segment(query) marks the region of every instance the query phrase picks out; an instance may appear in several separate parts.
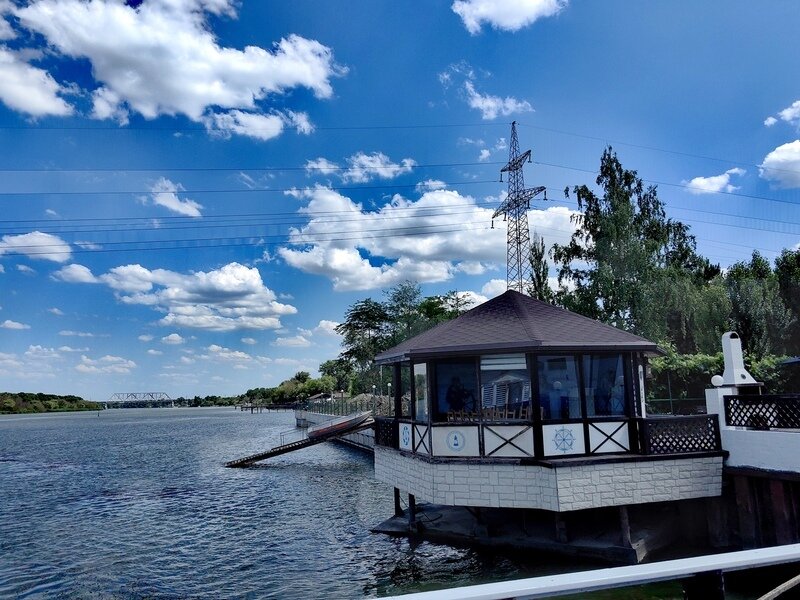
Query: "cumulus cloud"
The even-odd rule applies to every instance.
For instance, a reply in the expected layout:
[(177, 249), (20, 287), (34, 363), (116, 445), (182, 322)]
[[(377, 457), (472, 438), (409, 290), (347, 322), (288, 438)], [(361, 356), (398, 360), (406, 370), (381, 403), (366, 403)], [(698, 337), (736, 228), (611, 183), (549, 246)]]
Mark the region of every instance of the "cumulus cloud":
[(771, 127), (777, 123), (779, 119), (785, 122), (800, 128), (800, 100), (797, 100), (788, 107), (778, 112), (777, 117), (771, 116), (767, 117), (764, 121), (764, 126)]
[(342, 173), (342, 180), (346, 182), (364, 183), (376, 178), (387, 179), (393, 179), (403, 174), (411, 172), (416, 163), (412, 158), (405, 158), (399, 163), (392, 162), (389, 157), (379, 151), (369, 154), (359, 152), (346, 159), (350, 167)]
[(88, 347), (80, 348), (75, 348), (65, 345), (63, 345), (58, 348), (59, 352), (73, 353), (74, 352), (88, 352), (89, 348)]
[[(277, 301), (276, 294), (265, 285), (257, 268), (250, 268), (235, 262), (207, 272), (201, 271), (185, 274), (163, 269), (150, 270), (138, 264), (122, 265), (84, 282), (100, 282), (112, 289), (120, 302), (132, 305), (144, 305), (166, 314), (158, 323), (167, 327), (203, 329), (213, 331), (276, 329), (280, 327), (280, 316), (297, 313), (295, 307)], [(79, 276), (71, 279), (62, 274), (58, 277), (66, 281), (83, 282)]]
[(156, 356), (160, 356), (163, 355), (163, 352), (159, 350), (155, 349), (148, 349), (147, 352), (148, 355)]
[(22, 264), (18, 264), (17, 266), (17, 270), (22, 273), (28, 275), (34, 275), (37, 273), (34, 269), (27, 265)]
[(38, 231), (34, 231), (29, 233), (17, 235), (4, 235), (0, 241), (0, 255), (13, 253), (25, 255), (32, 259), (47, 260), (61, 263), (66, 262), (70, 259), (71, 251), (69, 244), (56, 236)]
[(482, 148), (480, 152), (478, 157), (478, 161), (482, 161), (480, 162), (486, 161), (489, 159), (491, 155), (491, 151), (485, 148)]
[(177, 333), (173, 333), (168, 335), (161, 338), (162, 343), (170, 345), (179, 345), (185, 343), (185, 339)]
[(742, 176), (747, 172), (743, 169), (737, 168), (733, 168), (720, 175), (707, 177), (696, 177), (688, 181), (684, 180), (682, 183), (686, 186), (689, 192), (696, 195), (724, 192), (731, 193), (741, 188), (734, 186), (730, 183), (731, 176)]
[(189, 199), (180, 199), (178, 194), (185, 189), (181, 184), (173, 182), (161, 176), (150, 189), (151, 193), (150, 198), (153, 204), (162, 206), (173, 212), (186, 216), (193, 217), (198, 217), (202, 216), (201, 210), (203, 207), (198, 203)]
[(567, 6), (567, 0), (456, 0), (450, 8), (461, 18), (468, 31), (474, 35), (479, 33), (484, 23), (496, 29), (513, 32), (532, 24), (538, 19), (556, 15)]
[(326, 336), (337, 337), (342, 337), (334, 329), (340, 324), (334, 321), (328, 320), (320, 320), (317, 326), (314, 328), (313, 333)]
[(763, 160), (759, 170), (760, 177), (774, 183), (779, 187), (786, 188), (796, 188), (800, 187), (800, 139), (784, 144), (771, 151)]
[[(73, 108), (60, 95), (67, 91), (53, 79), (47, 71), (33, 66), (24, 60), (19, 55), (0, 45), (0, 100), (11, 109), (28, 114), (35, 117), (52, 116), (66, 116), (72, 114)], [(6, 27), (0, 26), (0, 39), (3, 39), (3, 32), (7, 33), (10, 28), (7, 21), (0, 19), (0, 23)]]
[(484, 284), (481, 290), (482, 294), (490, 298), (498, 296), (507, 291), (507, 281), (504, 279), (492, 279), (485, 284)]
[(0, 328), (12, 330), (21, 330), (30, 329), (30, 325), (25, 324), (8, 319), (0, 323)]
[(52, 277), (55, 279), (71, 283), (98, 283), (98, 281), (89, 268), (83, 265), (77, 264), (71, 264), (65, 266), (53, 273)]
[(59, 335), (67, 337), (74, 337), (91, 338), (95, 337), (95, 334), (89, 332), (85, 332), (70, 330), (59, 330)]
[(323, 157), (318, 157), (320, 158), (307, 160), (305, 167), (308, 174), (313, 175), (319, 174), (328, 175), (338, 170), (339, 166), (335, 163)]
[(509, 96), (505, 98), (488, 94), (482, 94), (477, 91), (472, 81), (464, 81), (464, 90), (468, 105), (472, 108), (480, 111), (481, 115), (484, 120), (492, 120), (500, 116), (506, 116), (517, 113), (530, 112), (534, 110), (530, 103), (526, 101), (521, 101)]
[(137, 339), (140, 341), (145, 342), (149, 342), (153, 340), (155, 336), (148, 334), (141, 334), (143, 335), (139, 335)]
[[(270, 50), (251, 45), (240, 49), (221, 46), (209, 25), (207, 14), (235, 17), (235, 0), (149, 0), (137, 3), (105, 2), (99, 0), (34, 0), (26, 6), (13, 10), (21, 26), (45, 37), (53, 51), (67, 58), (89, 60), (97, 87), (92, 91), (93, 117), (127, 123), (130, 113), (138, 113), (148, 120), (163, 115), (182, 115), (213, 130), (246, 135), (258, 139), (271, 139), (287, 122), (306, 134), (311, 128), (307, 115), (286, 110), (280, 113), (263, 105), (267, 98), (300, 87), (310, 89), (318, 99), (330, 98), (333, 93), (331, 79), (347, 71), (335, 63), (331, 49), (316, 41), (292, 34), (278, 41)], [(37, 75), (49, 84), (50, 102), (57, 100), (58, 85), (44, 71)], [(54, 105), (65, 114), (70, 107)]]
[(245, 338), (241, 338), (241, 342), (248, 345), (255, 345), (257, 344), (257, 340), (251, 337), (243, 337)]
[(85, 250), (98, 250), (103, 249), (101, 245), (93, 242), (87, 241), (75, 241), (74, 244)]
[[(423, 282), (436, 282), (450, 279), (462, 263), (467, 263), (464, 268), (474, 270), (475, 263), (504, 264), (506, 256), (506, 233), (501, 227), (489, 228), (493, 209), (479, 206), (473, 198), (451, 190), (426, 191), (416, 202), (397, 195), (378, 211), (368, 212), (359, 204), (331, 189), (318, 186), (303, 192), (309, 203), (299, 212), (311, 215), (306, 226), (290, 230), (290, 245), (279, 249), (278, 253), (288, 264), (305, 272), (325, 276), (332, 280), (335, 290), (362, 290), (388, 287), (407, 279)], [(569, 218), (574, 211), (561, 207), (552, 207), (545, 211), (530, 211), (529, 222), (547, 237), (547, 243), (566, 242), (574, 228)]]
[(135, 362), (117, 356), (107, 355), (95, 360), (91, 359), (85, 355), (82, 355), (80, 363), (75, 366), (75, 370), (82, 373), (91, 374), (126, 374), (136, 367)]
[(310, 340), (302, 335), (295, 335), (297, 336), (285, 337), (278, 337), (271, 345), (282, 347), (308, 347), (312, 345)]
[(415, 187), (417, 193), (421, 194), (427, 191), (443, 189), (446, 187), (446, 182), (439, 180), (429, 179), (419, 182)]
[(778, 122), (776, 118), (772, 116), (768, 116), (764, 121), (763, 124), (768, 127), (770, 127), (774, 125)]
[(52, 314), (58, 316), (63, 316), (64, 312), (58, 308), (57, 307), (53, 307), (46, 310)]

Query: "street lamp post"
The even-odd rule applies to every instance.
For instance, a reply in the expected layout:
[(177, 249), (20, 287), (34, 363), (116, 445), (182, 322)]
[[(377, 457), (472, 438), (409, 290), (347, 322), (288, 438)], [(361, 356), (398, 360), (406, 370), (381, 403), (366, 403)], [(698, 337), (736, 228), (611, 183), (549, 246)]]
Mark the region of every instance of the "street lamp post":
[(387, 395), (389, 399), (389, 406), (390, 408), (393, 404), (393, 400), (391, 392), (392, 387), (392, 383), (391, 382), (387, 382)]

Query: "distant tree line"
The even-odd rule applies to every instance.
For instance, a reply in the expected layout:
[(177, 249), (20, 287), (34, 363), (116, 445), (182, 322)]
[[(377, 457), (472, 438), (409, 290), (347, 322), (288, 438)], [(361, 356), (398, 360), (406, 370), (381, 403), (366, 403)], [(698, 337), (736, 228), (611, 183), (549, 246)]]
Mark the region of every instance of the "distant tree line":
[[(669, 218), (655, 186), (646, 186), (636, 171), (624, 169), (610, 146), (602, 154), (596, 192), (585, 185), (565, 189), (565, 197), (576, 199), (580, 213), (572, 216), (576, 229), (569, 242), (548, 248), (534, 231), (530, 260), (533, 275), (527, 291), (531, 296), (655, 341), (667, 352), (665, 357), (653, 359), (650, 395), (657, 397), (701, 396), (712, 375), (723, 372), (720, 337), (725, 331), (736, 330), (742, 339), (747, 364), (753, 375), (767, 384), (768, 391), (780, 392), (798, 385), (779, 364), (786, 356), (800, 355), (800, 250), (784, 250), (773, 265), (755, 250), (749, 260), (736, 263), (725, 271), (697, 252), (696, 240), (685, 223)], [(320, 372), (336, 380), (336, 389), (349, 389), (352, 393), (367, 392), (381, 383), (380, 370), (371, 363), (376, 354), (468, 309), (470, 304), (456, 291), (442, 296), (422, 297), (419, 284), (408, 280), (384, 292), (383, 302), (367, 298), (350, 306), (337, 330), (343, 337), (343, 350), (337, 358), (321, 363)], [(550, 288), (548, 257), (558, 272), (558, 289)]]
[(102, 405), (91, 401), (87, 401), (80, 397), (72, 395), (56, 395), (52, 394), (20, 392), (16, 393), (0, 392), (0, 414), (11, 414), (80, 411), (101, 409)]

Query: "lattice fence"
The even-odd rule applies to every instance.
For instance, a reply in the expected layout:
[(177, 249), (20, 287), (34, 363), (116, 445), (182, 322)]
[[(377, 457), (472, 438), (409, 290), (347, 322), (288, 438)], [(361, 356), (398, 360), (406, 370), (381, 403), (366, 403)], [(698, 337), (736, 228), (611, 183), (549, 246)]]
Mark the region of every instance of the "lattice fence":
[(397, 423), (394, 419), (382, 418), (379, 417), (375, 419), (375, 444), (381, 446), (398, 449), (397, 430), (398, 428)]
[(697, 416), (687, 416), (644, 419), (640, 421), (642, 440), (642, 450), (644, 454), (679, 454), (716, 451), (721, 449), (718, 420), (716, 415), (701, 415)]
[(788, 429), (800, 429), (800, 393), (790, 395), (728, 396), (724, 397), (726, 425), (731, 426), (748, 427), (758, 429), (783, 428)]

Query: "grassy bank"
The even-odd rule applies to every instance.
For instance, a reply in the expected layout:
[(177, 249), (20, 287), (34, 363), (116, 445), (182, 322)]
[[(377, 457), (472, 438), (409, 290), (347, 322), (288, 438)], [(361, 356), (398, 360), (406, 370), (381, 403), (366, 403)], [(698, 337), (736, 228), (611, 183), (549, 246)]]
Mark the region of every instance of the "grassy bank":
[(100, 410), (103, 406), (95, 402), (87, 401), (80, 397), (71, 395), (64, 396), (51, 394), (18, 392), (20, 393), (0, 392), (0, 414), (15, 414), (96, 410)]

